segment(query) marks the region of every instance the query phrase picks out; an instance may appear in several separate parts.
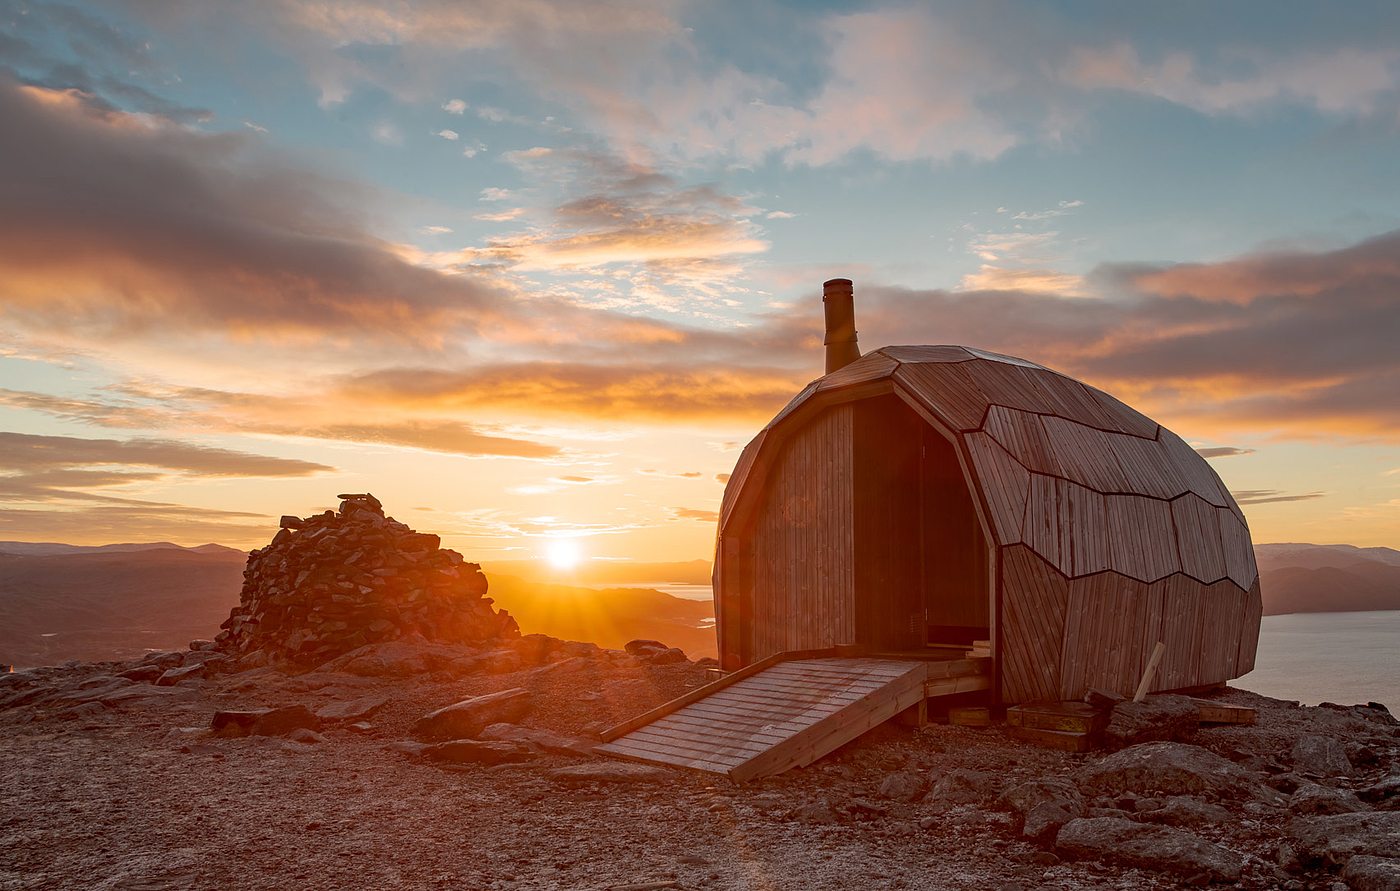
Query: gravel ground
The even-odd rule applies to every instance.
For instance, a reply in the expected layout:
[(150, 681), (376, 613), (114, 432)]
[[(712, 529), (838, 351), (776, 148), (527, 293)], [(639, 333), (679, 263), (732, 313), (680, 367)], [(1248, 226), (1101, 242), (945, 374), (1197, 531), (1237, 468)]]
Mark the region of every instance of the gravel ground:
[[(903, 770), (932, 778), (967, 767), (1012, 780), (1069, 773), (1090, 758), (1018, 744), (996, 727), (982, 730), (938, 725), (917, 729), (887, 724), (808, 768), (738, 787), (714, 776), (678, 769), (646, 782), (566, 783), (551, 771), (581, 760), (547, 754), (530, 763), (490, 766), (435, 764), (388, 748), (424, 713), (479, 693), (519, 687), (533, 690), (534, 709), (523, 725), (574, 735), (630, 717), (703, 683), (703, 671), (692, 664), (646, 665), (624, 655), (604, 651), (504, 673), (459, 673), (445, 662), (429, 672), (398, 679), (330, 671), (291, 674), (265, 669), (183, 684), (172, 694), (117, 703), (73, 705), (85, 690), (99, 690), (124, 664), (69, 665), (35, 682), (46, 698), (0, 709), (0, 889), (306, 889), (600, 889), (632, 886), (695, 889), (1149, 889), (1183, 887), (1184, 876), (1066, 861), (1018, 836), (1009, 815), (993, 811), (990, 804), (905, 803), (879, 795), (885, 777)], [(215, 710), (301, 703), (313, 707), (374, 694), (392, 697), (367, 730), (326, 728), (323, 743), (299, 743), (276, 737), (219, 738), (206, 733)], [(1238, 761), (1269, 760), (1305, 730), (1355, 719), (1229, 690), (1225, 698), (1261, 708), (1259, 727), (1202, 730), (1198, 741)], [(1251, 857), (1243, 886), (1290, 887), (1271, 861), (1282, 815), (1255, 815), (1207, 833)], [(1303, 876), (1294, 886), (1332, 888), (1329, 878)]]

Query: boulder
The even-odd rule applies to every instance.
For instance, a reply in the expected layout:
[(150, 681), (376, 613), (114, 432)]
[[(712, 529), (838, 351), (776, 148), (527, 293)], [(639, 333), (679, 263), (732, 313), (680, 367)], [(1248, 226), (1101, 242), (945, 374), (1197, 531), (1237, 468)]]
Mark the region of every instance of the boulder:
[(206, 670), (202, 662), (191, 665), (170, 669), (161, 674), (153, 683), (157, 686), (174, 686), (182, 681), (196, 679), (204, 676)]
[(372, 695), (345, 702), (331, 702), (317, 710), (316, 715), (322, 722), (344, 722), (351, 723), (365, 720), (372, 716), (391, 700), (387, 695)]
[(216, 711), (211, 722), (211, 730), (215, 733), (220, 733), (226, 735), (245, 735), (257, 720), (272, 709), (260, 709), (258, 710), (224, 710)]
[(1353, 891), (1400, 891), (1400, 859), (1396, 859), (1366, 855), (1358, 855), (1351, 858), (1342, 872), (1342, 876)]
[(1027, 839), (1044, 842), (1052, 841), (1064, 825), (1077, 818), (1077, 815), (1072, 813), (1060, 804), (1049, 801), (1042, 801), (1034, 806), (1025, 814), (1022, 825), (1022, 836)]
[(671, 649), (666, 645), (656, 640), (643, 639), (634, 639), (624, 645), (624, 651), (633, 656), (648, 656)]
[(1336, 737), (1322, 734), (1306, 733), (1300, 736), (1292, 748), (1290, 755), (1296, 771), (1329, 778), (1350, 776), (1354, 772), (1352, 764), (1347, 757), (1345, 743)]
[(1171, 796), (1161, 802), (1160, 806), (1140, 811), (1140, 817), (1142, 821), (1183, 828), (1188, 827), (1199, 827), (1227, 823), (1235, 820), (1236, 816), (1225, 808), (1190, 796)]
[(118, 676), (124, 678), (137, 682), (153, 682), (165, 673), (165, 670), (156, 665), (140, 665), (136, 667), (119, 673)]
[(1362, 800), (1383, 808), (1392, 808), (1400, 803), (1400, 774), (1393, 774), (1360, 790), (1357, 795)]
[(1048, 803), (1063, 809), (1075, 817), (1084, 816), (1085, 804), (1076, 785), (1067, 779), (1050, 777), (1035, 779), (1008, 789), (997, 798), (994, 806), (999, 810), (1010, 811), (1023, 819), (1039, 805)]
[(1154, 742), (1129, 747), (1085, 766), (1075, 775), (1081, 789), (1087, 795), (1116, 795), (1128, 790), (1139, 794), (1204, 795), (1235, 799), (1254, 799), (1281, 806), (1284, 800), (1278, 793), (1264, 785), (1257, 776), (1236, 764), (1199, 746), (1174, 742)]
[(665, 783), (675, 779), (675, 773), (669, 769), (646, 764), (616, 761), (596, 761), (563, 766), (548, 771), (545, 776), (555, 783), (566, 786), (577, 786), (593, 784)]
[(1184, 876), (1203, 874), (1229, 881), (1239, 879), (1243, 861), (1241, 855), (1186, 832), (1171, 827), (1137, 823), (1125, 818), (1105, 817), (1073, 819), (1061, 828), (1055, 842), (1057, 852), (1066, 857), (1101, 861), (1124, 866), (1165, 871)]
[(485, 728), (477, 735), (480, 740), (513, 741), (527, 743), (547, 753), (552, 754), (591, 757), (600, 743), (596, 740), (562, 735), (550, 731), (524, 727), (507, 723), (496, 723)]
[(437, 710), (418, 719), (414, 726), (414, 735), (419, 739), (438, 740), (475, 738), (486, 726), (499, 723), (516, 723), (526, 715), (531, 707), (531, 695), (521, 687), (471, 698)]
[(302, 729), (318, 731), (321, 725), (316, 715), (303, 705), (294, 705), (267, 710), (256, 718), (249, 729), (250, 735), (267, 736), (285, 736)]
[(463, 764), (481, 764), (488, 765), (525, 762), (534, 758), (535, 754), (530, 745), (516, 741), (495, 741), (453, 740), (426, 746), (421, 751), (422, 755), (431, 760)]
[(1334, 867), (1343, 865), (1359, 854), (1390, 858), (1400, 858), (1400, 811), (1385, 812), (1354, 813), (1294, 818), (1287, 826), (1287, 832), (1300, 863), (1305, 867), (1325, 866)]
[(1190, 697), (1173, 694), (1150, 695), (1140, 702), (1128, 700), (1118, 703), (1114, 708), (1104, 732), (1104, 745), (1112, 751), (1152, 741), (1173, 741), (1191, 738), (1196, 732), (1199, 722), (1199, 709)]
[(945, 774), (935, 781), (927, 796), (928, 800), (944, 802), (952, 805), (978, 803), (992, 797), (1000, 791), (1001, 781), (991, 773), (959, 768)]
[(928, 789), (925, 779), (917, 773), (905, 771), (888, 774), (883, 780), (878, 793), (880, 797), (905, 802), (914, 802), (924, 797)]
[(1315, 814), (1332, 814), (1351, 813), (1370, 810), (1356, 795), (1349, 791), (1331, 788), (1314, 783), (1308, 783), (1301, 786), (1290, 796), (1287, 807), (1291, 812), (1302, 815)]

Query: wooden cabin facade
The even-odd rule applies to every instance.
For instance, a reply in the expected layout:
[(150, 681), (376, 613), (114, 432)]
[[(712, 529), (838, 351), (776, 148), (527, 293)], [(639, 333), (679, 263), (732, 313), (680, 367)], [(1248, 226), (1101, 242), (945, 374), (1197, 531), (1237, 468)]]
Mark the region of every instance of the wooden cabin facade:
[(721, 664), (732, 671), (783, 651), (844, 647), (860, 653), (919, 655), (990, 639), (995, 693), (1002, 703), (1078, 698), (1091, 686), (1132, 694), (1158, 640), (1166, 647), (1152, 690), (1184, 689), (1221, 683), (1252, 670), (1262, 609), (1257, 570), (1245, 516), (1209, 464), (1178, 436), (1104, 392), (1029, 361), (961, 346), (892, 346), (865, 355), (811, 383), (746, 446), (727, 484), (722, 505), (713, 575)]

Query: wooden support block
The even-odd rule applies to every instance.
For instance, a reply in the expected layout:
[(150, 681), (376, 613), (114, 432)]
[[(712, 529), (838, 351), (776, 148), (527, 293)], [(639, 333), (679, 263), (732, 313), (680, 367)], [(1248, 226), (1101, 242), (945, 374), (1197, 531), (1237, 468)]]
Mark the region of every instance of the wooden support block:
[(1015, 738), (1045, 747), (1074, 752), (1090, 751), (1100, 746), (1100, 735), (1096, 733), (1071, 732), (1016, 726), (1008, 726), (1008, 733)]
[(925, 683), (924, 688), (925, 696), (929, 698), (981, 690), (989, 690), (991, 686), (991, 678), (984, 675), (978, 675), (931, 680)]
[(1255, 710), (1247, 707), (1230, 705), (1209, 700), (1193, 699), (1199, 710), (1199, 722), (1204, 723), (1241, 724), (1251, 725), (1255, 723)]
[(989, 708), (980, 706), (956, 706), (949, 709), (949, 722), (954, 725), (972, 727), (988, 727), (991, 723)]
[(905, 709), (896, 716), (895, 721), (903, 726), (922, 727), (927, 725), (929, 721), (928, 717), (927, 698), (921, 698), (917, 704)]
[(1030, 729), (1078, 733), (1090, 733), (1100, 731), (1107, 725), (1109, 714), (1084, 703), (1075, 701), (1029, 703), (1007, 708), (1006, 720), (1009, 726)]

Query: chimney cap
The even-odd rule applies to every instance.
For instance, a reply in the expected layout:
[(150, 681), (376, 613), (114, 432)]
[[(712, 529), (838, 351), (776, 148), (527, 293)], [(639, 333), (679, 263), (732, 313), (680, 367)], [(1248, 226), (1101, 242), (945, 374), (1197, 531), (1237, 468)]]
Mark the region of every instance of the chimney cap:
[(823, 283), (824, 292), (829, 292), (834, 291), (839, 292), (844, 291), (848, 292), (853, 290), (853, 284), (852, 280), (845, 278), (834, 278)]

